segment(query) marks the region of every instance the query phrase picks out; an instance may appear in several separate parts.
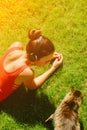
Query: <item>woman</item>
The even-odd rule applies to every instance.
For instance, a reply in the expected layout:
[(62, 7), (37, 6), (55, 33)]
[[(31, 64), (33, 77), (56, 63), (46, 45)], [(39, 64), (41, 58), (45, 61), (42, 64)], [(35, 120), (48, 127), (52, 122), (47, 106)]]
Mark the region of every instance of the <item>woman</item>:
[[(2, 101), (6, 98), (16, 89), (22, 84), (23, 84), (30, 89), (36, 89), (40, 87), (57, 69), (61, 65), (63, 61), (63, 57), (62, 55), (57, 53), (58, 52), (54, 52), (55, 50), (53, 45), (49, 39), (42, 36), (41, 31), (39, 30), (33, 29), (29, 31), (29, 35), (30, 40), (26, 47), (26, 51), (23, 50), (21, 43), (17, 42), (16, 42), (8, 48), (4, 55), (0, 60), (0, 101)], [(54, 59), (52, 66), (50, 69), (41, 75), (35, 78), (34, 77), (34, 73), (30, 66), (32, 63), (38, 66), (42, 66), (50, 62), (51, 59)]]

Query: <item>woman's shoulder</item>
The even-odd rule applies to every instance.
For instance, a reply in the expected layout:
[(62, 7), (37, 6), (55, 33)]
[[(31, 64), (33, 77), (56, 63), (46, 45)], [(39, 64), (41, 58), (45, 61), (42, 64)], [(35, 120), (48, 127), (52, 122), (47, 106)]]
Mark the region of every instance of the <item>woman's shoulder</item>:
[(8, 49), (15, 47), (22, 47), (22, 43), (18, 41), (17, 41), (13, 43)]
[(32, 69), (28, 67), (22, 71), (17, 78), (16, 81), (18, 80), (19, 81), (22, 83), (24, 83), (26, 86), (27, 82), (29, 84), (34, 78), (34, 73)]
[(34, 74), (34, 73), (33, 69), (27, 66), (20, 74), (20, 76), (26, 77), (29, 76), (33, 76)]
[(33, 70), (30, 68), (28, 67), (24, 69), (17, 77), (15, 81), (16, 84), (19, 84), (24, 83), (26, 85), (27, 82), (28, 84), (33, 80), (34, 76)]

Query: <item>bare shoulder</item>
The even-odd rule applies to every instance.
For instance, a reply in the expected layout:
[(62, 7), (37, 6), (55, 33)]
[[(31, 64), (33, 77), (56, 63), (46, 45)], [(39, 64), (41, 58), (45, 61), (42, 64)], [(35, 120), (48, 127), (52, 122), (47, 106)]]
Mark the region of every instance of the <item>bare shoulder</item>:
[(29, 81), (28, 82), (32, 80), (33, 80), (34, 76), (34, 72), (31, 68), (27, 68), (25, 69), (24, 70), (24, 71), (20, 73), (19, 77), (21, 77), (23, 82)]
[(32, 76), (34, 75), (34, 70), (33, 72), (32, 68), (28, 67), (25, 69), (24, 69), (23, 73), (22, 71), (20, 75), (23, 76), (27, 76), (25, 77), (29, 76), (27, 77)]
[(23, 70), (16, 79), (15, 82), (16, 84), (20, 84), (23, 83), (27, 86), (31, 83), (34, 78), (34, 73), (32, 69), (30, 68), (26, 68), (25, 70), (24, 68), (24, 72)]
[(8, 49), (9, 49), (13, 47), (22, 47), (22, 43), (18, 41), (17, 41), (13, 43)]
[(32, 84), (34, 77), (34, 73), (32, 69), (30, 68), (26, 68), (20, 75), (22, 78), (22, 82), (26, 87), (31, 88), (33, 88), (29, 86), (33, 86), (30, 84)]

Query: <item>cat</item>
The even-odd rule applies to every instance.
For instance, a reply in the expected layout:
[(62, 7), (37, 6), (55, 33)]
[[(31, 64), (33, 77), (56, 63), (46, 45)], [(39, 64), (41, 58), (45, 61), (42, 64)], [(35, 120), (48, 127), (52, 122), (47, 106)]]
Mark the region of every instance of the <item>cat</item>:
[(62, 101), (60, 105), (59, 106), (51, 116), (50, 114), (50, 117), (46, 120), (44, 121), (47, 122), (50, 120), (53, 120), (54, 124), (54, 130), (80, 130), (80, 126), (79, 119), (78, 109), (82, 103), (83, 101), (83, 94), (78, 90), (73, 89), (75, 88), (71, 88), (70, 92), (68, 93)]

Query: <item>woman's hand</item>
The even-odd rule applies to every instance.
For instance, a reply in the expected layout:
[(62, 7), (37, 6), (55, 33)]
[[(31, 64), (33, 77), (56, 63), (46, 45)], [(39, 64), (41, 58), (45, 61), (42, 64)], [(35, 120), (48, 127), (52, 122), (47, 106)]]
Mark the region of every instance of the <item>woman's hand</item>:
[(59, 66), (61, 66), (63, 62), (63, 55), (56, 52), (54, 52), (53, 57), (54, 60), (53, 63), (52, 67), (55, 71), (58, 67), (59, 69)]

